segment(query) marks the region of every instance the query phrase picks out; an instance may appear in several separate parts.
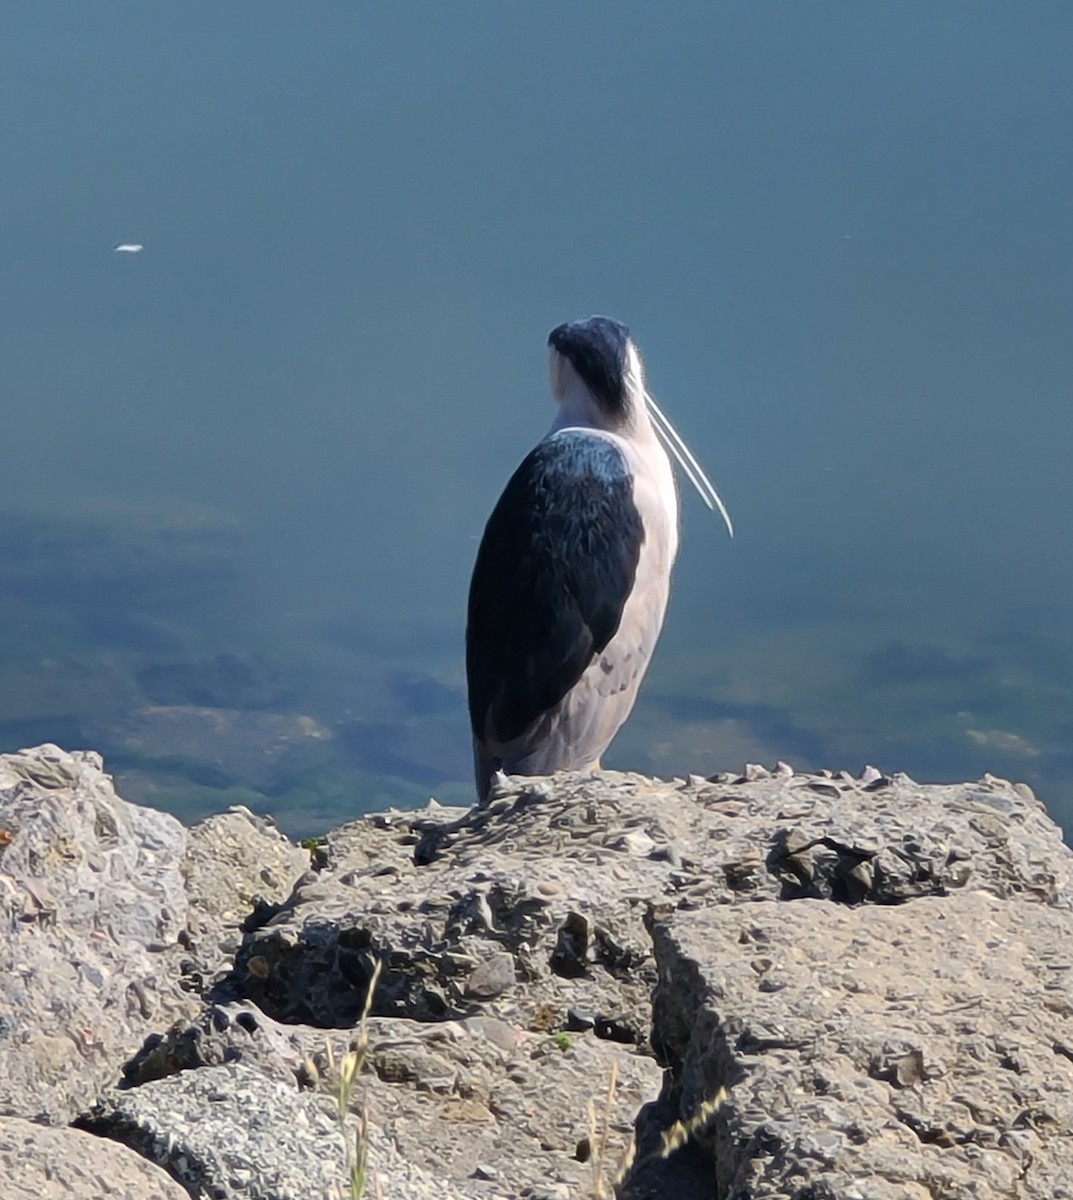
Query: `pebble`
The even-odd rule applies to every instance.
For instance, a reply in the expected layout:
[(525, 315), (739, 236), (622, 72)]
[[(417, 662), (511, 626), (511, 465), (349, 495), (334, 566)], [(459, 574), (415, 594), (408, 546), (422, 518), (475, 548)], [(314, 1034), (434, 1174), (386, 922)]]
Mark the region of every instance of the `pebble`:
[(464, 993), (471, 998), (484, 1000), (494, 998), (511, 988), (515, 982), (514, 957), (508, 952), (501, 952), (493, 955), (480, 964), (467, 979)]

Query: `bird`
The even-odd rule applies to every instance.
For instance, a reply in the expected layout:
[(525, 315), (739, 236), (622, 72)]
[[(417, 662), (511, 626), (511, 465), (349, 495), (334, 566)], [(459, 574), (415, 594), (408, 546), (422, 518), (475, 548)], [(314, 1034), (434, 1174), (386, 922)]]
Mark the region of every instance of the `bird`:
[(144, 249), (144, 244), (136, 243), (120, 243), (114, 247), (114, 252), (119, 253), (134, 254), (141, 253)]
[(719, 512), (733, 537), (731, 518), (713, 485), (646, 388), (642, 358), (625, 325), (609, 317), (596, 315), (556, 326), (548, 336), (550, 386), (557, 412), (548, 433), (523, 460), (506, 485), (487, 522), (471, 575), (466, 624), (466, 672), (478, 802), (486, 803), (499, 773), (525, 776), (548, 775), (560, 770), (597, 771), (603, 754), (631, 711), (663, 625), (679, 538), (679, 499), (668, 449), (709, 508)]

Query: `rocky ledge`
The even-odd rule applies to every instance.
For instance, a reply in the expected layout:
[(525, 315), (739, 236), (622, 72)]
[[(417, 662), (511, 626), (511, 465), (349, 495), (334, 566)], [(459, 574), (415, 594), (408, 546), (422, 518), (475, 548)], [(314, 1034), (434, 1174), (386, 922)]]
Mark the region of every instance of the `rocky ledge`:
[[(904, 776), (794, 775), (788, 767), (668, 783), (623, 774), (507, 782), (484, 808), (378, 813), (342, 827), (311, 848), (294, 846), (267, 821), (238, 808), (186, 829), (171, 817), (118, 799), (98, 756), (45, 746), (0, 758), (0, 1176), (3, 1198), (286, 1200), (355, 1195), (356, 1145), (366, 1148), (365, 1195), (394, 1200), (582, 1197), (855, 1200), (1073, 1196), (1073, 857), (1030, 789), (991, 777), (957, 786), (920, 786)], [(362, 1066), (341, 1113), (338, 1083), (348, 1064)]]

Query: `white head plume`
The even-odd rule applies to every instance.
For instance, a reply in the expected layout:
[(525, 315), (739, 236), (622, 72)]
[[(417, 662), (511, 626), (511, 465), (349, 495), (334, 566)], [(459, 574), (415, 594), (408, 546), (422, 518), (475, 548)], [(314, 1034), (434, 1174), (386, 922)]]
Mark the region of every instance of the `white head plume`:
[(729, 535), (733, 537), (733, 526), (726, 507), (707, 476), (688, 447), (650, 394), (645, 391), (645, 402), (657, 433), (709, 509), (719, 512), (726, 525)]

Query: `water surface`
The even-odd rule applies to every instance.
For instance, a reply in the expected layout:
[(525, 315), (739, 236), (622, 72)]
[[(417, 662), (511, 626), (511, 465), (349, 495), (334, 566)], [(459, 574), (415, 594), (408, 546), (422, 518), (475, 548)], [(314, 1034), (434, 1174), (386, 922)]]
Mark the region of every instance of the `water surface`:
[[(1073, 820), (1073, 563), (1069, 544), (1072, 225), (1068, 5), (771, 3), (573, 4), (151, 6), (103, 1), (8, 11), (0, 44), (3, 163), (0, 250), (0, 750), (44, 740), (103, 749), (126, 794), (192, 817), (238, 800), (276, 813), (289, 832), (306, 833), (370, 807), (471, 795), (460, 645), (467, 582), (482, 524), (512, 468), (550, 423), (543, 340), (552, 324), (598, 310), (628, 321), (646, 356), (652, 388), (718, 483), (738, 528), (732, 544), (695, 498), (685, 497), (683, 546), (666, 631), (638, 706), (607, 763), (667, 774), (735, 768), (747, 760), (858, 769), (866, 762), (933, 780), (997, 773), (1031, 781), (1061, 821)], [(145, 243), (141, 255), (113, 254), (117, 242)]]

